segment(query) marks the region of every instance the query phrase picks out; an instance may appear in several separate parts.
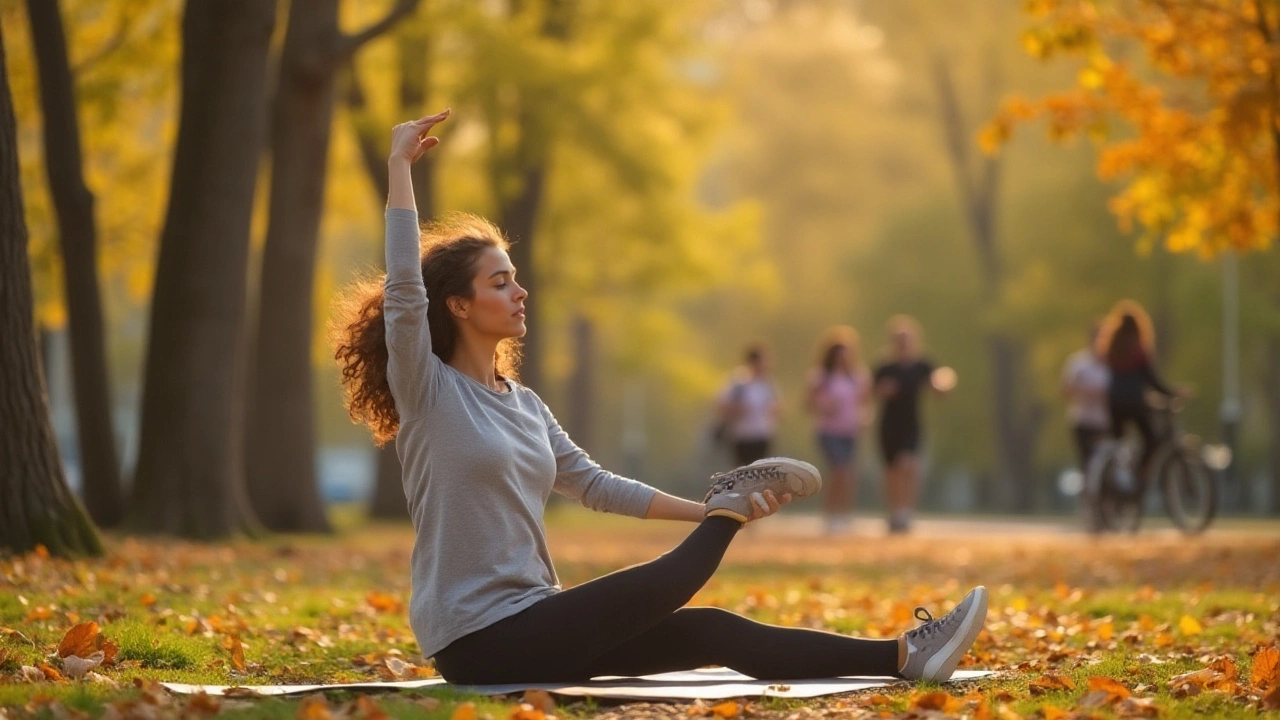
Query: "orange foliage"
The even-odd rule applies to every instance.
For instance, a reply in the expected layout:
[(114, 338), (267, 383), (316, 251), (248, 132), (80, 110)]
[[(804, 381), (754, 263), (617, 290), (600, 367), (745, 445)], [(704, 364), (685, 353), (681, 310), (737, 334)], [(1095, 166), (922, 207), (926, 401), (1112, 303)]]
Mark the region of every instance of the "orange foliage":
[[(1272, 0), (1208, 0), (1193, 3), (1168, 0), (1139, 0), (1123, 3), (1099, 3), (1094, 0), (1033, 0), (1025, 5), (1037, 24), (1025, 32), (1022, 45), (1034, 58), (1047, 59), (1067, 54), (1084, 60), (1074, 89), (1036, 100), (1010, 98), (982, 132), (978, 142), (990, 152), (1007, 142), (1017, 125), (1042, 117), (1055, 141), (1085, 136), (1102, 144), (1097, 173), (1103, 180), (1122, 180), (1126, 183), (1109, 205), (1126, 231), (1140, 225), (1148, 243), (1160, 239), (1172, 252), (1195, 251), (1206, 258), (1224, 250), (1266, 250), (1280, 225), (1280, 2)], [(1115, 121), (1126, 127), (1117, 133)]]

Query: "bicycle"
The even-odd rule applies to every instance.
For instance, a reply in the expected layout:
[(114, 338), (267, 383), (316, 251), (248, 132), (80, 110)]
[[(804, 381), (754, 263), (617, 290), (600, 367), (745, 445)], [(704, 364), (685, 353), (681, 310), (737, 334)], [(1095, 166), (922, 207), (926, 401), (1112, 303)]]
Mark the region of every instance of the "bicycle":
[(1187, 535), (1199, 534), (1210, 524), (1216, 512), (1218, 503), (1217, 468), (1210, 465), (1205, 456), (1209, 450), (1196, 435), (1182, 432), (1178, 422), (1178, 415), (1184, 407), (1180, 400), (1166, 400), (1159, 403), (1152, 403), (1157, 445), (1152, 455), (1146, 474), (1140, 474), (1135, 467), (1138, 453), (1132, 443), (1111, 439), (1100, 442), (1091, 457), (1086, 473), (1086, 504), (1091, 530), (1136, 532), (1141, 522), (1148, 483), (1153, 477), (1158, 481), (1165, 509), (1176, 526)]

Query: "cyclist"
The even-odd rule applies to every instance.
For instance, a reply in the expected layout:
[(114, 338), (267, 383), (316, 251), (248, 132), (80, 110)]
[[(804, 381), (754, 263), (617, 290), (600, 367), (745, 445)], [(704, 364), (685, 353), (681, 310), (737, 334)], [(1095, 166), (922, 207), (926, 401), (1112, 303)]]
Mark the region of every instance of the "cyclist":
[[(1103, 320), (1097, 341), (1098, 355), (1104, 359), (1111, 372), (1111, 378), (1108, 391), (1108, 406), (1113, 437), (1121, 439), (1130, 423), (1139, 430), (1142, 444), (1137, 477), (1143, 479), (1158, 445), (1153, 423), (1152, 411), (1145, 398), (1147, 389), (1151, 388), (1170, 399), (1180, 394), (1161, 380), (1152, 363), (1155, 339), (1151, 318), (1138, 302), (1126, 299), (1117, 303)], [(1140, 491), (1142, 486), (1138, 485), (1130, 490)]]

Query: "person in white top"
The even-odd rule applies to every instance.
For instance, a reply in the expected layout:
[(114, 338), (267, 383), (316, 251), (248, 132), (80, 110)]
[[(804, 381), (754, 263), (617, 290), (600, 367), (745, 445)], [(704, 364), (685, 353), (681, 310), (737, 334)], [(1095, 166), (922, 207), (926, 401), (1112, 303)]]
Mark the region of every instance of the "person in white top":
[(1097, 442), (1106, 435), (1110, 427), (1110, 417), (1108, 407), (1108, 391), (1111, 373), (1106, 363), (1097, 353), (1095, 347), (1098, 331), (1096, 325), (1091, 332), (1089, 345), (1071, 354), (1065, 364), (1062, 376), (1062, 389), (1067, 401), (1067, 418), (1071, 426), (1081, 472), (1086, 469)]
[(779, 394), (770, 374), (771, 364), (767, 348), (761, 344), (753, 344), (747, 348), (744, 366), (735, 372), (719, 397), (718, 410), (726, 425), (727, 438), (731, 445), (735, 463), (741, 467), (770, 456), (772, 441), (777, 432), (779, 413)]

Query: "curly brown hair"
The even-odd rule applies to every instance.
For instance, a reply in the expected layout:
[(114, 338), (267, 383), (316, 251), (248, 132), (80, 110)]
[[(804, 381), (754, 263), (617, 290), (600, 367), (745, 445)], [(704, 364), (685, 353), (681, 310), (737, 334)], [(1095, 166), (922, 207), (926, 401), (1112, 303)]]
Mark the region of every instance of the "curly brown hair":
[[(385, 273), (376, 277), (357, 281), (340, 293), (330, 325), (329, 335), (341, 373), (345, 404), (354, 423), (367, 425), (371, 429), (375, 443), (380, 447), (397, 435), (400, 420), (387, 378), (388, 356), (383, 308)], [(453, 357), (459, 338), (458, 328), (445, 300), (451, 297), (473, 298), (473, 282), (478, 258), (489, 248), (508, 249), (509, 243), (500, 229), (485, 219), (470, 214), (455, 214), (423, 226), (420, 232), (421, 268), (428, 299), (428, 322), (433, 352), (445, 363)], [(521, 346), (517, 338), (507, 338), (500, 343), (495, 354), (494, 369), (500, 378), (517, 380)]]
[(1124, 299), (1117, 302), (1101, 323), (1096, 342), (1095, 353), (1111, 364), (1124, 362), (1138, 352), (1150, 357), (1154, 352), (1156, 343), (1154, 327), (1150, 316), (1140, 303), (1131, 299)]

